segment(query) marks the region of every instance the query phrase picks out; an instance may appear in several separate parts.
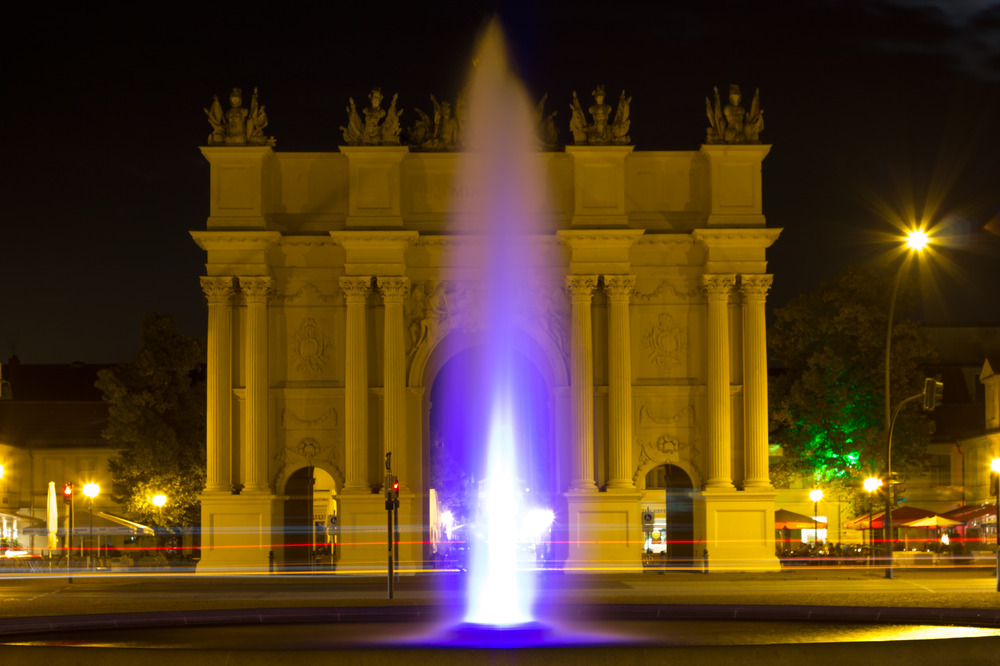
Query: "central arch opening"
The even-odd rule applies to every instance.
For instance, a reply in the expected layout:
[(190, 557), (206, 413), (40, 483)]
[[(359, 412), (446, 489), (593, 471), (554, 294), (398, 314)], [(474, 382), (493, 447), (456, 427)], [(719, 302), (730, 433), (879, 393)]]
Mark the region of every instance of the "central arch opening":
[[(486, 365), (494, 361), (485, 357), (482, 347), (473, 346), (456, 353), (440, 368), (431, 387), (429, 420), (430, 432), (427, 461), (431, 492), (430, 514), (438, 523), (432, 526), (433, 557), (439, 567), (467, 568), (474, 549), (483, 547), (489, 538), (513, 538), (519, 540), (519, 549), (526, 560), (543, 563), (551, 556), (551, 525), (523, 525), (516, 535), (488, 535), (477, 521), (488, 499), (484, 494), (488, 475), (488, 445), (495, 397), (483, 381), (487, 374)], [(507, 363), (513, 389), (509, 395), (517, 453), (516, 482), (522, 505), (540, 511), (552, 511), (555, 506), (552, 491), (556, 488), (551, 394), (541, 372), (527, 356), (512, 351)], [(505, 507), (488, 507), (502, 512)]]

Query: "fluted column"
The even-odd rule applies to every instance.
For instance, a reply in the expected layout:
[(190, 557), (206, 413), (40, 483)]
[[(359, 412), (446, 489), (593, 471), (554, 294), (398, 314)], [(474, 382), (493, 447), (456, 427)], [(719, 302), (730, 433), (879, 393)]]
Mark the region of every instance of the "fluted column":
[(346, 300), (345, 369), (345, 449), (346, 467), (345, 492), (366, 492), (370, 490), (368, 482), (368, 395), (366, 309), (367, 297), (371, 289), (371, 276), (346, 276), (340, 278), (340, 285)]
[(732, 489), (731, 452), (730, 375), (728, 311), (729, 296), (735, 284), (735, 276), (731, 274), (703, 275), (703, 284), (707, 294), (708, 306), (707, 318), (708, 328), (707, 354), (708, 360), (707, 392), (708, 396), (708, 422), (709, 451), (707, 489)]
[(267, 473), (268, 421), (268, 320), (267, 301), (272, 291), (273, 279), (265, 276), (239, 277), (240, 288), (245, 298), (246, 309), (244, 363), (245, 367), (245, 426), (242, 435), (244, 446), (241, 452), (244, 488), (248, 491), (265, 491), (268, 487)]
[(613, 275), (604, 277), (604, 287), (609, 303), (608, 345), (609, 355), (609, 413), (610, 469), (609, 489), (634, 490), (632, 479), (632, 394), (629, 301), (636, 279), (634, 275)]
[(591, 321), (592, 295), (597, 283), (597, 275), (576, 275), (566, 278), (571, 297), (572, 320), (571, 327), (571, 373), (573, 436), (571, 491), (597, 491), (594, 477), (593, 412), (593, 351)]
[(231, 342), (232, 300), (235, 291), (233, 278), (228, 276), (219, 277), (204, 276), (199, 279), (208, 302), (207, 375), (206, 491), (228, 491), (232, 482), (230, 464), (224, 457), (225, 447), (230, 435), (231, 381)]
[(744, 401), (745, 489), (770, 489), (768, 457), (768, 418), (765, 301), (767, 293), (772, 283), (773, 275), (741, 275), (742, 313), (743, 317)]
[(379, 289), (382, 293), (385, 313), (384, 322), (384, 411), (383, 415), (384, 453), (391, 453), (393, 474), (400, 476), (401, 487), (408, 486), (408, 481), (402, 473), (405, 468), (405, 458), (407, 450), (406, 433), (405, 364), (403, 304), (408, 291), (409, 280), (404, 277), (381, 277), (377, 279)]

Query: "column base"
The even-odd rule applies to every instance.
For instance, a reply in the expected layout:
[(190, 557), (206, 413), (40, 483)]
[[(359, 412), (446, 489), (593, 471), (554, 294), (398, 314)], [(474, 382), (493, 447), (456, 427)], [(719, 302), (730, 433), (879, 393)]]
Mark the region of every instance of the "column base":
[(235, 571), (267, 571), (270, 563), (269, 554), (274, 550), (273, 539), (281, 537), (273, 531), (275, 514), (280, 515), (274, 495), (269, 492), (234, 495), (229, 492), (206, 492), (201, 495), (201, 558), (196, 568), (197, 573), (211, 574)]
[[(338, 542), (335, 566), (338, 572), (385, 573), (388, 567), (389, 543), (387, 513), (384, 494), (354, 494), (340, 493), (338, 497), (339, 509)], [(423, 566), (423, 544), (426, 540), (416, 501), (416, 495), (400, 493), (399, 522), (399, 571), (410, 571)]]
[(564, 570), (569, 573), (582, 573), (596, 570), (640, 572), (642, 568), (642, 546), (644, 542), (641, 519), (640, 493), (595, 493), (571, 491), (564, 496), (567, 503), (567, 534), (569, 545)]
[(780, 563), (775, 552), (774, 513), (774, 503), (775, 491), (727, 491), (707, 489), (693, 493), (695, 540), (696, 544), (694, 556), (710, 572), (736, 571), (747, 572), (780, 571)]

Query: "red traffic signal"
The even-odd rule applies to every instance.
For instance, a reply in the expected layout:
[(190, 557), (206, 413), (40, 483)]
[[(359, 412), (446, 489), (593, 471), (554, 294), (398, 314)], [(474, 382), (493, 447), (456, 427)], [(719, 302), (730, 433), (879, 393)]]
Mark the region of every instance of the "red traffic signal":
[(72, 502), (73, 494), (73, 483), (66, 483), (63, 488), (63, 494), (64, 502), (68, 504)]
[(392, 490), (393, 492), (398, 494), (399, 488), (399, 484), (398, 480), (394, 480), (394, 481), (392, 485)]

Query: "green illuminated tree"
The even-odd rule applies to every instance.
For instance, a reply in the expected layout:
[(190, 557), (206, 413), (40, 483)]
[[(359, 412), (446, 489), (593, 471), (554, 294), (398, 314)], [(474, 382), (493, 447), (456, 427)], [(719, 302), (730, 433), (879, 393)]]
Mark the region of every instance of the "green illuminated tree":
[[(785, 370), (771, 382), (771, 441), (781, 445), (783, 458), (772, 470), (776, 482), (798, 476), (823, 485), (826, 492), (848, 497), (864, 477), (884, 469), (885, 443), (883, 402), (885, 337), (894, 271), (865, 267), (851, 267), (812, 293), (794, 298), (786, 307), (777, 309), (768, 337), (771, 358)], [(897, 301), (897, 316), (893, 327), (890, 381), (892, 406), (922, 390), (921, 365), (933, 359), (933, 349), (922, 335), (919, 325), (902, 317), (918, 294), (904, 282)], [(930, 434), (929, 422), (918, 406), (908, 405), (900, 412), (893, 435), (893, 469), (904, 475), (924, 469), (927, 463), (926, 447)]]
[[(108, 463), (113, 482), (112, 498), (145, 523), (165, 526), (191, 524), (198, 520), (198, 496), (205, 483), (206, 392), (204, 370), (206, 352), (204, 342), (178, 333), (172, 317), (150, 314), (143, 317), (141, 328), (143, 348), (133, 360), (100, 372), (96, 383), (109, 407), (108, 425), (101, 435), (117, 453)], [(167, 503), (161, 510), (151, 504), (151, 497), (161, 493), (168, 497)]]

